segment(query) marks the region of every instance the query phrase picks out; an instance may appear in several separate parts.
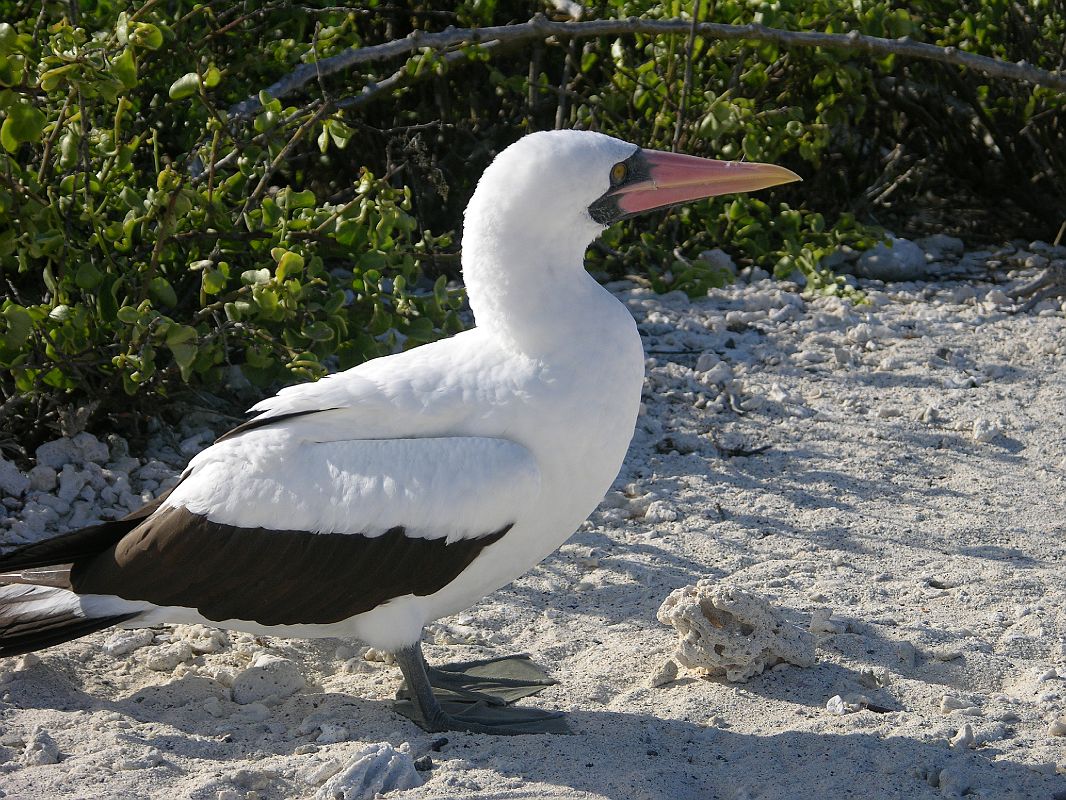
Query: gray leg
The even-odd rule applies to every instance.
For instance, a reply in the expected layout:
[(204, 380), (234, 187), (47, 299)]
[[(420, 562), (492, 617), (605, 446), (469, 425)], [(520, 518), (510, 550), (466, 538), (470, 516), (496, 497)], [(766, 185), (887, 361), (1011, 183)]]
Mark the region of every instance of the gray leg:
[(407, 647), (397, 650), (392, 653), (404, 676), (415, 714), (413, 721), (427, 731), (441, 731), (449, 729), (451, 721), (441, 708), (434, 694), (428, 678), (420, 640)]
[[(393, 651), (393, 655), (404, 676), (405, 684), (397, 694), (396, 710), (427, 731), (454, 730), (502, 735), (537, 733), (570, 733), (561, 713), (532, 708), (515, 707), (510, 704), (553, 683), (524, 657), (508, 659), (491, 659), (459, 665), (448, 665), (442, 670), (427, 668), (419, 641), (409, 646)], [(489, 676), (476, 674), (479, 668), (484, 668), (503, 664), (511, 674)], [(469, 674), (459, 671), (455, 667), (468, 667), (475, 671)], [(440, 699), (434, 692), (435, 685), (443, 691)]]

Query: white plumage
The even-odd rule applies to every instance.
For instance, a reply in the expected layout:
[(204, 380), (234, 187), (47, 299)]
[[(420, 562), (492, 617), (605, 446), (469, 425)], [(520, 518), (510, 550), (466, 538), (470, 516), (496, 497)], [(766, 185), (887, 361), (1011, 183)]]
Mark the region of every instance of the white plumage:
[[(254, 406), (255, 420), (196, 456), (163, 504), (104, 555), (129, 570), (156, 568), (195, 535), (207, 570), (225, 571), (228, 561), (211, 561), (214, 540), (222, 548), (255, 541), (264, 574), (248, 577), (258, 587), (273, 568), (300, 601), (320, 589), (313, 580), (301, 585), (292, 561), (316, 556), (322, 543), (345, 550), (347, 540), (363, 549), (336, 558), (336, 570), (348, 568), (352, 596), (378, 581), (400, 586), (406, 558), (412, 570), (435, 570), (450, 558), (456, 566), (432, 587), (390, 592), (340, 621), (324, 621), (331, 597), (320, 598), (318, 611), (294, 622), (268, 600), (222, 603), (228, 618), (200, 612), (211, 605), (209, 586), (195, 583), (167, 601), (147, 590), (123, 592), (123, 575), (97, 560), (73, 568), (72, 588), (86, 618), (136, 614), (131, 624), (198, 621), (261, 633), (304, 636), (355, 636), (377, 647), (398, 653), (427, 727), (481, 727), (442, 716), (428, 690), (417, 645), (426, 622), (458, 612), (519, 576), (559, 546), (597, 505), (617, 473), (634, 430), (643, 379), (643, 354), (637, 329), (629, 312), (587, 274), (582, 263), (586, 247), (612, 220), (693, 197), (793, 180), (790, 172), (766, 165), (732, 165), (640, 150), (637, 146), (595, 133), (561, 131), (529, 135), (500, 154), (484, 174), (465, 214), (463, 272), (477, 326), (454, 337), (374, 361), (314, 383), (288, 388)], [(284, 544), (287, 561), (272, 562), (274, 541)], [(317, 576), (333, 566), (319, 563), (307, 567)]]

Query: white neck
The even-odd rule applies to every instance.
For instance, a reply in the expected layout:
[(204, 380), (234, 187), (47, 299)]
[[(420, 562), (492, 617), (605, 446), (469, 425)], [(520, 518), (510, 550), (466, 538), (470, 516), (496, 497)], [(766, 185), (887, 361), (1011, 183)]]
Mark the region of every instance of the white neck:
[(556, 230), (546, 230), (533, 221), (504, 207), (482, 202), (475, 196), (467, 210), (462, 259), (464, 280), (477, 325), (523, 353), (533, 354), (553, 348), (561, 338), (573, 334), (573, 324), (589, 313), (595, 305), (591, 298), (604, 293), (584, 268), (584, 255), (590, 241), (599, 231), (592, 226), (555, 226)]

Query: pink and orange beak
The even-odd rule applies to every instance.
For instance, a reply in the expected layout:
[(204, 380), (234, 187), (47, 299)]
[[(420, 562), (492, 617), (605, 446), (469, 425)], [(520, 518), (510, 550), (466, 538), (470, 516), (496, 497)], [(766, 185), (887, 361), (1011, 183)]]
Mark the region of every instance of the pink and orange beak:
[(752, 191), (803, 179), (787, 168), (771, 164), (752, 162), (729, 162), (661, 151), (639, 150), (623, 163), (626, 167), (626, 176), (589, 208), (594, 218), (605, 224), (637, 214), (686, 202), (731, 193)]

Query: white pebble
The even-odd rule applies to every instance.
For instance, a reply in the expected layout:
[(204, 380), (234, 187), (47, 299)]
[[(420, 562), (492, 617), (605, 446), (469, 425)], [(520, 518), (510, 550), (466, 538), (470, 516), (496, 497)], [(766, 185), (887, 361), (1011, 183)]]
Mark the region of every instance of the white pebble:
[(316, 786), (320, 785), (340, 771), (342, 766), (339, 760), (333, 758), (322, 761), (315, 761), (310, 764), (299, 771), (297, 776), (300, 781), (307, 785)]
[(30, 482), (30, 488), (37, 491), (48, 492), (54, 490), (57, 484), (57, 473), (55, 469), (45, 465), (39, 464), (32, 468), (28, 474)]
[(0, 457), (0, 494), (11, 496), (20, 496), (31, 487), (31, 479), (20, 471), (15, 464)]
[(315, 741), (319, 744), (333, 744), (349, 740), (349, 732), (347, 728), (339, 725), (328, 723), (323, 723), (320, 727), (321, 732)]
[(649, 677), (647, 683), (651, 688), (660, 688), (676, 680), (678, 675), (678, 668), (676, 662), (669, 658), (653, 672)]
[(971, 749), (976, 747), (976, 741), (972, 727), (969, 723), (966, 723), (950, 741), (951, 747), (955, 749)]
[(1048, 735), (1054, 737), (1059, 737), (1066, 736), (1066, 716), (1061, 716), (1051, 721), (1049, 725), (1048, 730)]
[(114, 657), (124, 655), (151, 643), (154, 637), (153, 632), (147, 629), (139, 629), (135, 630), (123, 630), (115, 633), (106, 641), (102, 648), (105, 653)]
[(644, 520), (650, 524), (659, 524), (659, 523), (676, 521), (679, 515), (677, 511), (661, 500), (656, 500), (648, 505), (647, 509), (644, 515)]
[(59, 751), (58, 746), (47, 731), (39, 727), (34, 729), (26, 746), (20, 757), (21, 763), (25, 766), (38, 766), (56, 764), (59, 760)]
[(831, 619), (832, 611), (829, 609), (818, 609), (813, 612), (809, 628), (812, 633), (819, 634), (839, 634), (844, 633), (846, 629), (846, 625), (839, 621), (835, 621)]
[(287, 659), (263, 653), (255, 658), (249, 667), (237, 674), (233, 683), (233, 700), (240, 704), (277, 702), (291, 696), (305, 687), (306, 681), (295, 663)]
[(859, 704), (846, 701), (841, 695), (835, 695), (826, 702), (826, 710), (830, 713), (836, 715), (843, 715), (861, 710), (862, 706)]
[(992, 441), (1002, 433), (1002, 427), (998, 421), (982, 418), (978, 418), (973, 421), (972, 436), (975, 441), (981, 443), (987, 443)]
[(387, 742), (368, 745), (357, 753), (342, 770), (328, 780), (314, 795), (315, 800), (371, 800), (381, 794), (419, 787), (423, 784), (409, 753), (398, 750)]
[(149, 653), (145, 661), (145, 666), (149, 669), (157, 671), (173, 671), (179, 664), (192, 658), (192, 650), (187, 642), (176, 642), (155, 648)]
[(974, 704), (965, 699), (950, 695), (943, 695), (940, 702), (939, 707), (941, 712), (946, 714), (956, 710), (967, 709), (973, 706)]

